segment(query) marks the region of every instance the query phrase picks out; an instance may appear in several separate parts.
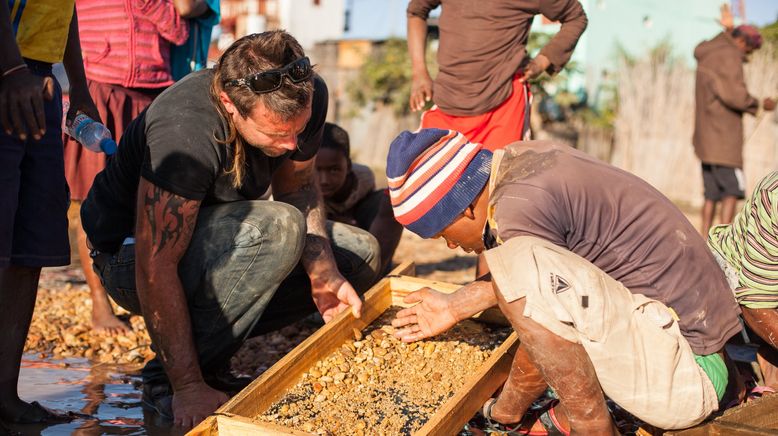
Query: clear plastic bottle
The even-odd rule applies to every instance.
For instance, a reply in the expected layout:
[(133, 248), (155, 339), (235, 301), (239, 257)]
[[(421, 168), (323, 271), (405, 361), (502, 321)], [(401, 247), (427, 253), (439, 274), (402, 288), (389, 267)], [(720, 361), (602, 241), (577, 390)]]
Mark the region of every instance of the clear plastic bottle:
[(69, 135), (88, 149), (95, 152), (103, 152), (107, 155), (111, 155), (115, 153), (117, 149), (117, 144), (113, 139), (110, 131), (102, 124), (92, 119), (83, 113), (79, 112), (67, 128)]

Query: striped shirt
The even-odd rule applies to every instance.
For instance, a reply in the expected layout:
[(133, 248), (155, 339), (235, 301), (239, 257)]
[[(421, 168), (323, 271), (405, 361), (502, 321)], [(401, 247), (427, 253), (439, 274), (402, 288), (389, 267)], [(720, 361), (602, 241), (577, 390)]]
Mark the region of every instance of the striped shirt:
[(734, 290), (736, 298), (743, 306), (755, 309), (778, 308), (778, 172), (772, 172), (757, 185), (751, 198), (746, 202), (744, 207), (736, 216), (731, 225), (720, 225), (711, 229), (708, 240), (709, 247), (724, 258), (733, 268), (737, 274), (738, 284)]
[(70, 23), (73, 15), (73, 0), (66, 1), (40, 0), (7, 0), (10, 15), (12, 30), (15, 36), (17, 44), (23, 57), (43, 62), (54, 63), (62, 61), (66, 45)]
[(179, 16), (171, 0), (76, 0), (79, 26), (79, 33), (87, 78), (98, 82), (118, 85), (129, 88), (164, 88), (174, 83), (170, 67), (170, 44), (183, 44), (189, 36), (187, 21)]

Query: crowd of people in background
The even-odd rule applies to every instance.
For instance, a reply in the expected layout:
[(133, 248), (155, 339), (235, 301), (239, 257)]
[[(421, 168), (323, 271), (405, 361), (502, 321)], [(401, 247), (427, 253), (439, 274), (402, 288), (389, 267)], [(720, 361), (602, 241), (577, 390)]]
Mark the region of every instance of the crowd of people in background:
[[(402, 132), (390, 146), (386, 169), (388, 189), (380, 189), (373, 169), (352, 161), (349, 133), (328, 119), (329, 90), (295, 37), (280, 29), (237, 39), (208, 69), (211, 30), (219, 21), (219, 0), (13, 1), (0, 3), (0, 332), (0, 434), (11, 433), (4, 425), (61, 423), (73, 417), (18, 398), (19, 365), (35, 302), (41, 267), (69, 265), (67, 207), (79, 207), (77, 245), (93, 304), (92, 328), (115, 335), (129, 328), (113, 314), (111, 299), (126, 310), (144, 317), (156, 355), (142, 370), (144, 408), (183, 428), (194, 427), (249, 382), (230, 373), (228, 360), (247, 338), (272, 331), (316, 313), (327, 323), (344, 310), (361, 316), (361, 295), (389, 271), (404, 228), (424, 238), (442, 238), (450, 248), (480, 253), (475, 280), (450, 296), (425, 289), (405, 297), (416, 306), (400, 311), (392, 324), (406, 343), (431, 337), (480, 311), (498, 305), (522, 340), (501, 394), (483, 404), (482, 413), (492, 431), (614, 433), (606, 397), (642, 421), (663, 429), (687, 428), (757, 391), (743, 382), (723, 345), (741, 331), (740, 315), (761, 343), (758, 357), (767, 390), (778, 387), (778, 215), (778, 173), (767, 174), (737, 215), (737, 201), (744, 198), (742, 115), (775, 110), (775, 99), (754, 97), (746, 90), (742, 64), (763, 43), (757, 28), (723, 19), (724, 32), (698, 46), (694, 148), (701, 161), (705, 194), (701, 236), (672, 202), (639, 178), (559, 143), (530, 140), (530, 81), (545, 73), (556, 74), (567, 64), (588, 22), (579, 0), (500, 1), (473, 7), (471, 0), (411, 0), (407, 7), (408, 49), (412, 62), (410, 109), (422, 112), (417, 132)], [(106, 125), (120, 147), (112, 157), (86, 150), (61, 130), (80, 113)], [(536, 55), (527, 51), (530, 27), (537, 14), (562, 23), (558, 32)], [(437, 77), (433, 80), (426, 67), (427, 17), (441, 5)], [(51, 64), (63, 62), (70, 85), (67, 114)], [(543, 411), (525, 412), (550, 387), (556, 395)], [(721, 202), (721, 225), (713, 227), (716, 203)]]

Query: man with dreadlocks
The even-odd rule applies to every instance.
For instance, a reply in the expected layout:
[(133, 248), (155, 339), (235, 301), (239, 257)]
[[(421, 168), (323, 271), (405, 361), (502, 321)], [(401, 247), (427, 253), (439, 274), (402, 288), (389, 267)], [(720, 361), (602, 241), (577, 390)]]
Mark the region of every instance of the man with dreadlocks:
[[(149, 108), (131, 123), (122, 137), (120, 150), (104, 171), (98, 175), (82, 207), (82, 222), (92, 247), (95, 268), (110, 295), (126, 309), (144, 316), (157, 356), (143, 368), (143, 405), (183, 427), (191, 427), (214, 411), (239, 384), (219, 376), (238, 347), (248, 337), (282, 327), (318, 309), (326, 322), (348, 307), (359, 317), (361, 304), (357, 291), (365, 291), (376, 279), (380, 261), (378, 242), (367, 232), (341, 223), (327, 223), (313, 162), (321, 141), (329, 93), (296, 40), (284, 31), (275, 31), (245, 36), (228, 48), (215, 68), (191, 74), (161, 94)], [(276, 201), (259, 200), (271, 184)]]

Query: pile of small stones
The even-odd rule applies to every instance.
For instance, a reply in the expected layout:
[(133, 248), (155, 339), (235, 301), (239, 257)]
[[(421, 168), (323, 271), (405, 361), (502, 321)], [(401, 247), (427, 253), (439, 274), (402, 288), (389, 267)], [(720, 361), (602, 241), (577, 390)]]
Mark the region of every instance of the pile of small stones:
[(429, 340), (407, 344), (396, 339), (390, 324), (398, 308), (391, 308), (363, 332), (355, 329), (351, 340), (346, 341), (339, 349), (310, 368), (296, 386), (258, 418), (304, 431), (322, 434), (388, 435), (409, 434), (419, 429), (454, 392), (463, 386), (468, 376), (476, 371), (509, 334), (510, 329), (495, 330), (468, 319), (445, 333)]
[[(150, 342), (142, 317), (122, 315), (132, 329), (126, 333), (115, 336), (94, 333), (91, 328), (91, 300), (86, 286), (74, 286), (70, 283), (66, 283), (59, 289), (39, 288), (35, 310), (25, 346), (25, 352), (38, 353), (40, 358), (61, 358), (80, 357), (103, 363), (141, 363), (154, 356), (149, 346)], [(122, 313), (118, 308), (117, 312)]]

